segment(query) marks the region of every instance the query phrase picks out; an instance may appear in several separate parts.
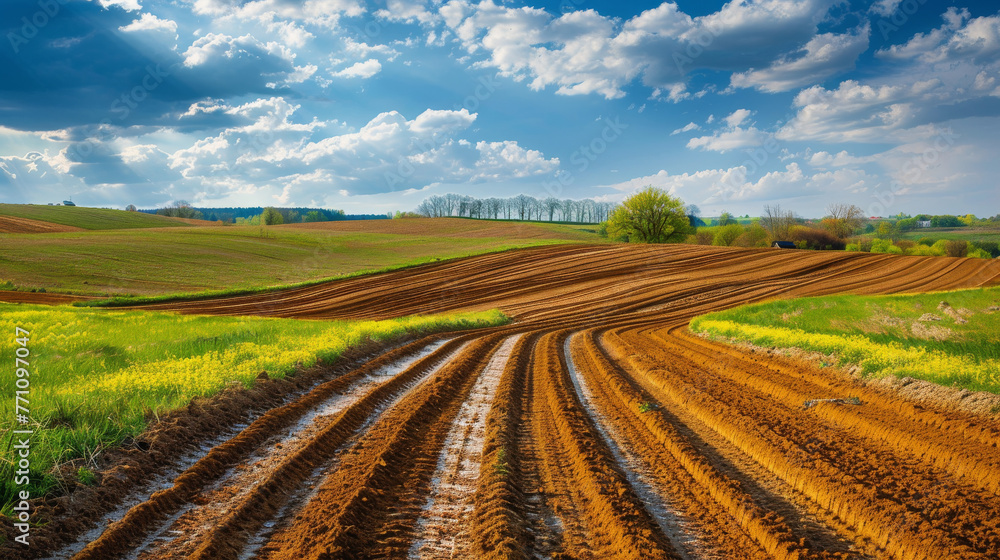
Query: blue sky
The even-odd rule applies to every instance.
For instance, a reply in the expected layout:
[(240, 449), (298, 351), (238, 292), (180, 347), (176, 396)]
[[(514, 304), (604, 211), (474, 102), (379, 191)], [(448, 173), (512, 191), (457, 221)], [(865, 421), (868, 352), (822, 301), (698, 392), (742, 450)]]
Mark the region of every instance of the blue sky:
[(908, 212), (997, 214), (1000, 167), (1000, 12), (992, 2), (783, 0), (660, 3), (563, 0), (558, 2), (302, 0), (4, 0), (0, 10), (0, 202), (48, 203), (71, 198), (80, 205), (155, 207), (183, 199), (200, 206), (321, 206), (362, 213), (413, 209), (425, 196), (454, 192), (481, 197), (517, 195), (618, 200), (644, 185), (662, 186), (712, 216), (723, 210), (754, 215), (775, 202), (806, 216), (820, 216), (829, 203), (854, 203), (873, 216)]

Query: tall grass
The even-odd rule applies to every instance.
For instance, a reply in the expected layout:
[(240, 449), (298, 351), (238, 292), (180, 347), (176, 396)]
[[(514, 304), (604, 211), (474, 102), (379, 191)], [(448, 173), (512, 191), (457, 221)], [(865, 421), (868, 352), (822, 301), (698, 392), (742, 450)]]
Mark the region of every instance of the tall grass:
[[(912, 295), (870, 296), (840, 295), (777, 301), (745, 306), (696, 318), (689, 327), (693, 331), (764, 346), (802, 349), (836, 355), (841, 365), (858, 365), (865, 376), (878, 377), (890, 375), (907, 376), (956, 387), (1000, 393), (1000, 288), (979, 289)], [(947, 302), (950, 312), (938, 308), (942, 301)]]
[[(162, 413), (186, 405), (195, 396), (210, 396), (233, 382), (249, 388), (262, 370), (273, 378), (282, 378), (319, 360), (335, 360), (349, 348), (366, 341), (386, 341), (408, 334), (496, 325), (507, 321), (499, 311), (431, 316), (418, 316), (382, 321), (303, 321), (288, 319), (187, 316), (150, 312), (104, 311), (66, 307), (0, 305), (0, 354), (13, 366), (16, 344), (14, 336), (16, 326), (30, 331), (30, 429), (34, 430), (31, 451), (31, 494), (36, 497), (51, 492), (61, 484), (53, 468), (71, 460), (88, 463), (100, 450), (142, 432), (150, 420)], [(6, 515), (14, 494), (12, 453), (0, 454), (0, 502)], [(14, 419), (15, 376), (6, 374), (0, 378), (6, 419)], [(9, 420), (0, 436), (0, 448), (9, 450), (14, 438)]]

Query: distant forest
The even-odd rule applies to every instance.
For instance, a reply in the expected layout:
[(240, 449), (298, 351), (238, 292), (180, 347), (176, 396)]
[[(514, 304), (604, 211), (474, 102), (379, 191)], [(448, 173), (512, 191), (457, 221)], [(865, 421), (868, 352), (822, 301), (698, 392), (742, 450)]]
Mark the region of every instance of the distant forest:
[[(265, 211), (265, 207), (220, 207), (214, 208), (194, 207), (182, 202), (166, 208), (154, 209), (139, 209), (138, 212), (168, 216), (234, 223), (245, 220), (252, 221), (261, 217)], [(342, 210), (321, 209), (304, 207), (273, 208), (282, 217), (281, 223), (293, 223), (358, 220), (387, 219), (387, 214), (347, 214)]]

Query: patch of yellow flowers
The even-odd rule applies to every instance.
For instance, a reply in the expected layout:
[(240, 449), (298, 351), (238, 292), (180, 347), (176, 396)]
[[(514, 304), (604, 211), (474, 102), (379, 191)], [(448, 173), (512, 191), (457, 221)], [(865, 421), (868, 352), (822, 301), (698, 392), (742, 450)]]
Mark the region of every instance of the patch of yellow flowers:
[[(454, 329), (500, 324), (507, 319), (498, 311), (434, 316), (416, 316), (383, 321), (335, 322), (307, 322), (279, 319), (212, 318), (138, 312), (115, 312), (71, 308), (0, 305), (0, 334), (0, 354), (13, 355), (15, 326), (31, 331), (33, 389), (41, 399), (88, 401), (88, 406), (100, 407), (102, 401), (130, 401), (154, 408), (182, 405), (193, 396), (209, 395), (230, 383), (239, 382), (248, 387), (263, 370), (271, 377), (282, 377), (300, 366), (309, 367), (318, 359), (333, 360), (346, 350), (367, 340), (384, 341), (408, 332), (420, 332), (442, 327)], [(238, 329), (255, 333), (254, 341), (235, 342), (221, 348), (185, 351), (185, 343), (233, 332)], [(137, 349), (154, 350), (158, 342), (169, 342), (154, 360), (135, 353)], [(128, 354), (125, 366), (119, 358), (113, 363), (102, 354), (102, 347)]]
[(914, 377), (944, 384), (960, 380), (969, 380), (984, 386), (1000, 387), (1000, 364), (995, 360), (976, 360), (920, 348), (910, 348), (894, 343), (877, 343), (863, 336), (855, 335), (838, 336), (808, 332), (800, 329), (749, 325), (728, 321), (702, 319), (692, 323), (691, 330), (752, 343), (761, 346), (796, 348), (837, 355), (843, 363), (859, 364), (866, 375), (880, 377), (889, 375)]

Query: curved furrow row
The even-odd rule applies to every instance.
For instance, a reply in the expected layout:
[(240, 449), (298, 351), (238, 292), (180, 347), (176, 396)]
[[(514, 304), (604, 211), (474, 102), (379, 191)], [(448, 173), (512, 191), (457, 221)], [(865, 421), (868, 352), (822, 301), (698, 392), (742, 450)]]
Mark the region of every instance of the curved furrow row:
[(475, 339), (428, 381), (416, 389), (402, 402), (385, 413), (340, 460), (337, 469), (328, 475), (310, 502), (304, 506), (290, 526), (276, 533), (268, 544), (261, 549), (259, 557), (272, 559), (367, 558), (405, 555), (412, 541), (412, 530), (419, 514), (420, 498), (425, 496), (449, 427), (476, 380), (478, 374), (487, 364), (491, 352), (500, 342), (501, 336), (491, 335)]
[[(818, 370), (800, 365), (794, 369), (782, 367), (778, 361), (762, 362), (719, 344), (714, 344), (683, 334), (677, 334), (671, 339), (674, 344), (705, 361), (724, 355), (736, 367), (720, 369), (716, 372), (734, 383), (765, 394), (789, 408), (799, 408), (803, 402), (813, 399), (860, 397), (865, 407), (819, 406), (812, 410), (814, 414), (858, 436), (866, 438), (889, 449), (906, 451), (916, 458), (948, 471), (957, 478), (968, 478), (973, 484), (1000, 495), (1000, 452), (997, 448), (1000, 432), (994, 423), (987, 420), (978, 423), (959, 413), (919, 409), (912, 404), (901, 404), (876, 391), (836, 381)], [(745, 372), (753, 367), (761, 374), (747, 376)]]
[[(898, 558), (932, 558), (958, 554), (965, 558), (993, 558), (998, 552), (1000, 526), (997, 519), (985, 512), (1000, 508), (995, 496), (951, 481), (948, 476), (917, 461), (909, 461), (868, 447), (848, 432), (818, 421), (806, 414), (795, 413), (756, 392), (735, 386), (712, 372), (719, 362), (702, 362), (685, 356), (682, 348), (660, 348), (647, 338), (636, 339), (627, 331), (607, 338), (632, 366), (640, 382), (660, 398), (682, 405), (765, 467), (823, 507), (831, 511)], [(970, 533), (970, 522), (978, 528)], [(934, 487), (934, 494), (923, 494)], [(916, 511), (911, 504), (922, 504)]]
[[(616, 412), (608, 416), (621, 427), (627, 438), (657, 465), (661, 487), (693, 518), (702, 517), (708, 521), (704, 525), (716, 548), (723, 552), (725, 558), (757, 557), (761, 555), (768, 558), (832, 558), (849, 557), (849, 546), (844, 540), (822, 528), (812, 528), (800, 521), (794, 530), (777, 512), (775, 504), (781, 497), (761, 498), (766, 492), (746, 476), (728, 465), (706, 439), (702, 438), (651, 393), (640, 386), (602, 351), (591, 332), (585, 332), (577, 337), (573, 352), (581, 361), (581, 370), (607, 410)], [(729, 526), (729, 531), (718, 531)]]
[(418, 520), (415, 540), (409, 551), (408, 558), (445, 559), (469, 556), (473, 541), (468, 515), (474, 510), (473, 497), (480, 474), (482, 457), (485, 440), (486, 417), (489, 412), (513, 349), (522, 335), (518, 334), (506, 339), (493, 355), (473, 387), (468, 397), (462, 404), (457, 418), (450, 428), (442, 452), (439, 456), (431, 490)]
[(561, 350), (567, 334), (564, 330), (544, 334), (538, 341), (531, 365), (531, 391), (534, 397), (531, 419), (533, 426), (532, 431), (539, 449), (540, 463), (537, 467), (545, 486), (545, 494), (565, 526), (565, 552), (576, 558), (601, 558), (616, 559), (653, 558), (676, 559), (680, 557), (646, 510), (576, 398)]
[[(346, 374), (320, 385), (305, 395), (285, 405), (269, 411), (231, 439), (211, 449), (202, 458), (176, 478), (172, 486), (155, 493), (147, 500), (130, 509), (124, 517), (107, 527), (102, 534), (73, 557), (81, 560), (107, 558), (122, 554), (140, 545), (145, 537), (227, 472), (231, 468), (245, 460), (268, 440), (288, 428), (336, 394), (347, 389), (376, 372), (415, 355), (438, 337), (434, 336), (410, 344), (385, 354)], [(454, 348), (440, 348), (430, 357), (449, 351)]]

